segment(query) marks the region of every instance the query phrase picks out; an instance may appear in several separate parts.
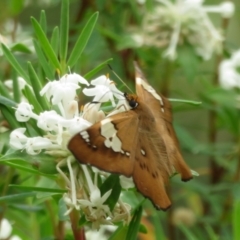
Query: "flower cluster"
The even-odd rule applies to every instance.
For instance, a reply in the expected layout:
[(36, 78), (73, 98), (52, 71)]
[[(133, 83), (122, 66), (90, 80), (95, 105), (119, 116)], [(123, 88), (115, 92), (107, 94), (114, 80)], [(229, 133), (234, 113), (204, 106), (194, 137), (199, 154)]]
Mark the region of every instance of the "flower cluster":
[[(91, 222), (94, 228), (99, 228), (100, 224), (111, 224), (116, 221), (129, 221), (130, 211), (130, 206), (124, 203), (119, 199), (114, 209), (110, 211), (109, 206), (104, 204), (111, 193), (111, 189), (101, 196), (97, 181), (99, 173), (104, 180), (108, 174), (102, 173), (94, 168), (92, 168), (78, 164), (67, 148), (67, 144), (69, 140), (73, 135), (106, 117), (104, 113), (100, 108), (102, 103), (110, 101), (113, 107), (117, 106), (125, 100), (122, 92), (117, 89), (114, 83), (106, 76), (101, 76), (91, 81), (92, 88), (84, 88), (82, 93), (89, 97), (93, 97), (93, 102), (86, 104), (79, 112), (79, 104), (77, 100), (77, 90), (79, 90), (81, 85), (89, 86), (89, 82), (76, 73), (65, 75), (58, 80), (49, 81), (42, 89), (39, 95), (45, 96), (52, 108), (43, 112), (36, 114), (32, 105), (27, 102), (21, 102), (18, 106), (15, 113), (16, 119), (20, 122), (25, 122), (34, 119), (38, 128), (44, 133), (43, 136), (28, 137), (26, 128), (19, 128), (13, 131), (10, 135), (10, 143), (11, 147), (17, 150), (24, 150), (31, 155), (36, 155), (42, 152), (56, 157), (58, 161), (56, 168), (65, 181), (68, 192), (63, 195), (63, 199), (68, 209), (65, 214), (69, 214), (73, 209), (80, 210), (87, 220)], [(68, 172), (67, 174), (61, 169), (67, 165)], [(115, 112), (120, 110), (120, 108), (116, 108)], [(116, 104), (115, 100), (118, 100), (118, 104)]]
[[(220, 31), (217, 30), (209, 18), (208, 13), (219, 13), (224, 18), (230, 18), (233, 14), (234, 10), (234, 6), (232, 2), (224, 2), (217, 6), (203, 6), (203, 0), (175, 0), (174, 2), (169, 0), (157, 0), (158, 4), (152, 12), (148, 13), (144, 19), (142, 39), (141, 43), (148, 46), (163, 47), (167, 47), (164, 56), (171, 60), (175, 60), (177, 56), (177, 46), (186, 42), (192, 45), (195, 50), (196, 54), (206, 60), (210, 59), (213, 53), (221, 51), (222, 47), (222, 43), (224, 39)], [(139, 35), (134, 35), (133, 39), (136, 39), (139, 45)]]

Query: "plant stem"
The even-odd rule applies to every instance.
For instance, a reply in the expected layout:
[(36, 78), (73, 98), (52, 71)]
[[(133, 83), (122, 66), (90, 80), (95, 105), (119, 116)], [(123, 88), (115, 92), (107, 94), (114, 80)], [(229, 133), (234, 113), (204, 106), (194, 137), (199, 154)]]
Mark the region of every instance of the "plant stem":
[(74, 209), (70, 214), (69, 213), (71, 223), (72, 231), (74, 235), (74, 239), (77, 240), (86, 240), (85, 235), (84, 228), (79, 228), (78, 225), (79, 217), (79, 213), (78, 211)]

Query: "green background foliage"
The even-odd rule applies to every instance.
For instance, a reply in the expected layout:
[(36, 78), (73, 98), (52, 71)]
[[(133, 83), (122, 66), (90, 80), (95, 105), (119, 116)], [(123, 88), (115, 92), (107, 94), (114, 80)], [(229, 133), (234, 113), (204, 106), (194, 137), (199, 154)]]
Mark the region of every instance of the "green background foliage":
[[(70, 229), (63, 233), (61, 232), (65, 209), (60, 199), (63, 191), (55, 181), (61, 181), (56, 174), (54, 163), (43, 156), (29, 156), (24, 153), (10, 152), (8, 143), (10, 131), (18, 127), (26, 127), (28, 132), (33, 135), (42, 134), (37, 129), (34, 122), (26, 123), (19, 123), (15, 120), (13, 107), (21, 100), (16, 76), (22, 76), (33, 88), (34, 94), (26, 87), (23, 93), (31, 103), (37, 113), (50, 108), (45, 98), (39, 96), (39, 91), (46, 82), (68, 72), (68, 68), (90, 80), (102, 74), (108, 73), (122, 91), (128, 91), (106, 65), (109, 63), (116, 73), (134, 90), (134, 81), (133, 60), (138, 61), (149, 81), (159, 92), (172, 99), (181, 99), (202, 102), (201, 106), (172, 100), (174, 124), (185, 159), (189, 166), (201, 175), (186, 183), (182, 183), (178, 175), (171, 179), (171, 186), (168, 190), (173, 203), (172, 208), (166, 212), (158, 212), (148, 200), (144, 201), (143, 208), (136, 208), (133, 213), (133, 218), (129, 227), (120, 225), (117, 231), (109, 235), (111, 240), (122, 239), (187, 239), (236, 240), (240, 239), (240, 139), (239, 102), (239, 89), (225, 90), (218, 85), (218, 65), (221, 60), (230, 56), (232, 52), (240, 48), (240, 2), (235, 0), (235, 15), (226, 25), (218, 15), (211, 15), (214, 24), (219, 27), (224, 26), (223, 31), (226, 37), (223, 54), (213, 56), (210, 60), (205, 62), (195, 55), (190, 45), (184, 45), (179, 48), (177, 61), (170, 62), (162, 57), (162, 50), (153, 48), (141, 47), (137, 48), (133, 44), (130, 35), (133, 27), (140, 26), (144, 11), (143, 7), (133, 0), (110, 1), (106, 0), (87, 1), (71, 0), (69, 6), (66, 0), (33, 1), (15, 0), (3, 0), (0, 4), (0, 33), (7, 38), (7, 44), (2, 46), (0, 62), (0, 116), (1, 130), (4, 126), (8, 131), (0, 131), (0, 173), (0, 218), (8, 218), (13, 223), (13, 232), (24, 239), (53, 239), (63, 235), (67, 239), (74, 239)], [(12, 97), (3, 82), (8, 79), (13, 79), (14, 85)], [(206, 0), (205, 4), (218, 4), (222, 1)], [(139, 195), (133, 194), (133, 197), (125, 196), (130, 201), (134, 202)], [(24, 41), (32, 35), (34, 39), (30, 45)], [(153, 1), (146, 0), (147, 9), (152, 7)], [(175, 217), (181, 218), (181, 224), (174, 224)], [(184, 207), (180, 217), (175, 213)], [(20, 23), (21, 31), (15, 29)], [(104, 193), (109, 189), (105, 185)], [(142, 211), (146, 212), (141, 219)], [(84, 99), (82, 105), (88, 100)]]

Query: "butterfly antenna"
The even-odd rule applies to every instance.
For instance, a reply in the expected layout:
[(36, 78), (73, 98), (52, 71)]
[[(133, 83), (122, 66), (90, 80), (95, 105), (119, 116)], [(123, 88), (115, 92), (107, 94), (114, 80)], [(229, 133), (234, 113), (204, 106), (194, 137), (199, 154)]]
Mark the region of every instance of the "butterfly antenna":
[(118, 79), (124, 84), (131, 93), (133, 93), (133, 92), (128, 86), (119, 76), (112, 68), (110, 64), (107, 64), (109, 68)]

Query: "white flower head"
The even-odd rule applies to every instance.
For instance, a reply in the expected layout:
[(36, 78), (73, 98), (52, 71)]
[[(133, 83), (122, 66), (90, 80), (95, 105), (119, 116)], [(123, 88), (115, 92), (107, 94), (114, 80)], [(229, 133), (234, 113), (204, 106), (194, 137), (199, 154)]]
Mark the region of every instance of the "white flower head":
[(232, 55), (230, 59), (226, 59), (221, 62), (219, 66), (219, 81), (222, 87), (226, 89), (230, 89), (236, 87), (240, 88), (240, 74), (239, 70), (240, 66), (240, 50), (239, 50), (232, 54)]
[(224, 39), (220, 31), (217, 30), (209, 18), (208, 13), (220, 13), (223, 17), (228, 18), (232, 16), (234, 11), (234, 5), (230, 2), (225, 2), (215, 6), (207, 6), (203, 5), (204, 0), (177, 0), (173, 1), (167, 0), (157, 0), (158, 4), (151, 13), (147, 14), (144, 19), (143, 30), (144, 42), (146, 46), (167, 47), (164, 56), (174, 61), (177, 57), (177, 47), (185, 42), (189, 43), (194, 47), (196, 54), (200, 56), (205, 60), (210, 59), (213, 53), (221, 51), (222, 47), (222, 43)]
[[(99, 171), (93, 171), (90, 166), (76, 164), (76, 159), (69, 151), (67, 147), (69, 140), (72, 136), (89, 127), (93, 124), (105, 118), (105, 114), (101, 109), (101, 103), (110, 101), (114, 107), (117, 100), (117, 108), (114, 112), (127, 110), (127, 105), (122, 108), (122, 104), (126, 104), (126, 100), (123, 93), (117, 89), (114, 82), (104, 75), (90, 82), (95, 87), (88, 89), (84, 89), (83, 93), (93, 97), (93, 101), (89, 103), (85, 104), (84, 108), (79, 113), (79, 107), (76, 99), (77, 93), (76, 91), (80, 88), (79, 84), (90, 85), (84, 78), (74, 73), (65, 75), (58, 80), (51, 81), (44, 86), (40, 92), (41, 96), (45, 95), (47, 100), (54, 105), (51, 110), (47, 109), (38, 114), (34, 113), (34, 109), (32, 105), (26, 102), (19, 103), (15, 114), (18, 121), (25, 122), (34, 119), (39, 130), (34, 133), (41, 132), (42, 136), (26, 136), (32, 133), (24, 128), (15, 129), (10, 135), (10, 143), (11, 147), (17, 150), (24, 150), (31, 155), (36, 155), (42, 152), (47, 155), (54, 156), (57, 161), (56, 168), (59, 173), (65, 182), (68, 193), (63, 194), (63, 199), (68, 209), (64, 215), (68, 215), (74, 209), (85, 214), (86, 219), (92, 223), (92, 227), (99, 229), (100, 224), (113, 224), (113, 221), (124, 221), (129, 218), (130, 211), (119, 200), (112, 211), (106, 203), (106, 200), (111, 196), (112, 188), (102, 195), (97, 183), (99, 173), (104, 181), (108, 175)], [(64, 166), (64, 171), (60, 168)]]

